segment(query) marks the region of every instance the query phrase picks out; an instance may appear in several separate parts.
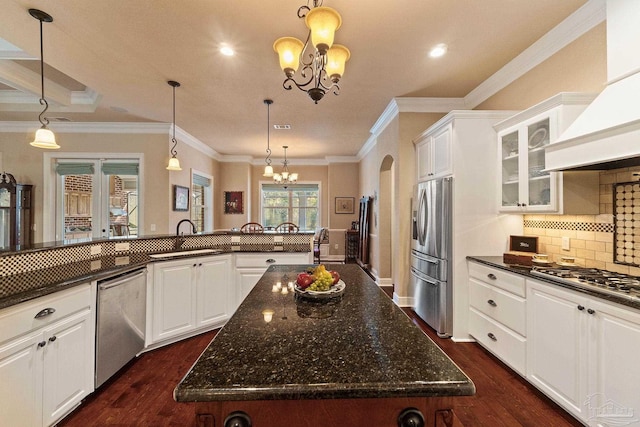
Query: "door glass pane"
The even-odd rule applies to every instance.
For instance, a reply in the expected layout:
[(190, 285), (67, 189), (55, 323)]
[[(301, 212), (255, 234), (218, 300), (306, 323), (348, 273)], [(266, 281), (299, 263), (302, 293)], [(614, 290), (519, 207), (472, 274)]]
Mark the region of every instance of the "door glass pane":
[(545, 165), (545, 160), (544, 149), (550, 143), (549, 126), (549, 118), (535, 123), (527, 127), (528, 155), (528, 178), (529, 198), (528, 202), (529, 206), (542, 206), (550, 204), (550, 173), (544, 171)]
[(502, 175), (502, 206), (516, 206), (519, 202), (519, 159), (518, 132), (516, 131), (501, 137), (501, 143)]
[(136, 236), (138, 233), (138, 175), (105, 175), (109, 181), (108, 207), (109, 215), (109, 237), (119, 237)]
[(206, 204), (205, 195), (205, 187), (194, 182), (192, 185), (192, 194), (191, 217), (191, 221), (195, 224), (196, 228), (199, 232), (205, 231), (205, 208)]
[(63, 200), (64, 212), (63, 216), (64, 230), (64, 242), (77, 242), (90, 239), (92, 236), (92, 231), (94, 227), (94, 219), (92, 213), (92, 205), (94, 192), (93, 185), (93, 175), (89, 174), (81, 174), (77, 175), (63, 175)]

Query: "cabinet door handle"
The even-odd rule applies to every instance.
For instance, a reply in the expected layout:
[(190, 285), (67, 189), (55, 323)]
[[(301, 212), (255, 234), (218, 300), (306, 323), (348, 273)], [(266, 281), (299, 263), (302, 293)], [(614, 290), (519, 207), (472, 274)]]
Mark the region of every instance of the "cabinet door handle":
[(47, 340), (50, 342), (52, 342), (56, 341), (57, 337), (55, 335), (51, 337)]
[(36, 314), (34, 318), (39, 319), (37, 318), (42, 318), (52, 314), (55, 313), (56, 310), (53, 308), (45, 308)]
[(496, 280), (498, 278), (492, 273), (491, 273), (487, 275), (488, 278), (492, 280)]
[(589, 308), (587, 311), (588, 313), (593, 315), (594, 313), (595, 315), (595, 310)]
[(200, 263), (199, 262), (198, 267), (201, 267), (202, 265), (202, 263)]
[(266, 263), (272, 264), (270, 263), (274, 263), (277, 261), (274, 259), (270, 259), (272, 258), (268, 259), (267, 258)]
[(581, 305), (579, 305), (578, 304), (577, 309), (581, 311), (585, 309), (585, 307)]
[(497, 305), (497, 304), (494, 300), (490, 299), (486, 302), (490, 305), (494, 307), (498, 306)]
[(41, 348), (45, 346), (46, 345), (46, 341), (42, 341), (37, 344), (38, 348)]
[(528, 205), (526, 203), (522, 203), (521, 205), (522, 207), (526, 207)]
[(488, 333), (487, 335), (491, 340), (496, 341), (497, 341), (497, 337), (492, 333)]

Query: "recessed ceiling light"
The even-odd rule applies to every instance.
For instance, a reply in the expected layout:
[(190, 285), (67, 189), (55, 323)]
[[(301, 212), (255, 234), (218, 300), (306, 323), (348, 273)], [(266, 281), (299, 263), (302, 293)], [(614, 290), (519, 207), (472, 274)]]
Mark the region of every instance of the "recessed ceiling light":
[(447, 45), (442, 43), (435, 46), (430, 50), (429, 55), (430, 57), (435, 58), (443, 56), (447, 51)]
[(233, 56), (235, 53), (233, 49), (231, 47), (227, 46), (222, 46), (220, 49), (220, 51), (223, 55), (228, 56)]

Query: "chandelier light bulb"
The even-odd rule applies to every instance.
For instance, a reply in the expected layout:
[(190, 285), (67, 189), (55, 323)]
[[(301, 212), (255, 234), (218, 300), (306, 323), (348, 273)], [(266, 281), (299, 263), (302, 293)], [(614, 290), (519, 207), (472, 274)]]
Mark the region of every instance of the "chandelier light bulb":
[(344, 74), (346, 62), (350, 59), (350, 53), (349, 49), (341, 45), (335, 44), (328, 50), (327, 55), (326, 73), (330, 77), (332, 81), (337, 82)]
[(287, 76), (290, 77), (298, 70), (300, 58), (304, 46), (303, 42), (293, 37), (282, 37), (275, 41), (273, 47), (279, 56), (280, 66)]
[(311, 31), (311, 38), (313, 46), (323, 55), (330, 49), (333, 44), (335, 33), (340, 27), (342, 22), (340, 14), (334, 9), (329, 7), (315, 7), (309, 11), (305, 18), (305, 23)]
[(273, 167), (270, 165), (269, 165), (265, 166), (263, 177), (273, 177), (274, 173), (273, 171)]

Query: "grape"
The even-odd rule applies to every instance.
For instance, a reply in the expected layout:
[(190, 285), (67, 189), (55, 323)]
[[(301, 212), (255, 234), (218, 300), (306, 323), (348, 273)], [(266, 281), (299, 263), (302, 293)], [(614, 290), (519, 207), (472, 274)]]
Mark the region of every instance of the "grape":
[(333, 277), (330, 272), (325, 269), (324, 265), (320, 265), (314, 269), (313, 275), (315, 278), (314, 282), (310, 285), (308, 289), (312, 291), (328, 291), (331, 287), (333, 283)]

